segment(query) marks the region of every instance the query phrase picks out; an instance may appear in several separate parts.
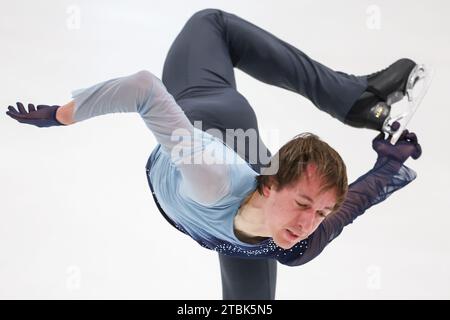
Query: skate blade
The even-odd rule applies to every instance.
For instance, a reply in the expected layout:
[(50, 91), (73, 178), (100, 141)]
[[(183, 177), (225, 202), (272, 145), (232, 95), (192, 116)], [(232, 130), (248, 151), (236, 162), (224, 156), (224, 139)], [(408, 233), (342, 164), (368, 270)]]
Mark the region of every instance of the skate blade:
[[(432, 68), (427, 67), (424, 65), (417, 65), (410, 74), (408, 80), (406, 88), (406, 98), (395, 104), (395, 108), (391, 108), (391, 112), (383, 124), (383, 131), (393, 137), (390, 139), (391, 144), (395, 145), (408, 124), (417, 110), (423, 99), (431, 83), (433, 72)], [(390, 128), (395, 121), (399, 122), (400, 126), (398, 130), (394, 131)], [(392, 103), (398, 99), (397, 95), (396, 97), (392, 97)]]

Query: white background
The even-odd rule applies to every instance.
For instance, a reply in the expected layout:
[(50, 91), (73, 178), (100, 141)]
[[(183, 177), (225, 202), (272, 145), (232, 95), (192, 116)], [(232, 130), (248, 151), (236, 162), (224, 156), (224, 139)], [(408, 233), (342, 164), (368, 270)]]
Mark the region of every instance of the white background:
[[(169, 225), (157, 211), (146, 181), (145, 163), (156, 142), (138, 114), (113, 114), (95, 118), (67, 127), (39, 128), (18, 123), (3, 113), (17, 101), (39, 104), (66, 104), (70, 99), (70, 91), (145, 69), (160, 77), (166, 53), (175, 37), (192, 14), (203, 8), (219, 8), (238, 15), (278, 36), (331, 68), (359, 75), (376, 72), (403, 56), (432, 64), (436, 70), (433, 84), (408, 129), (417, 133), (424, 155), (417, 161), (410, 159), (405, 163), (419, 174), (415, 181), (368, 211), (351, 225), (312, 262), (300, 267), (278, 266), (277, 299), (450, 299), (450, 265), (448, 232), (450, 225), (449, 145), (447, 132), (450, 114), (448, 99), (450, 44), (449, 5), (447, 1), (294, 1), (290, 0), (202, 1), (129, 1), (0, 1), (0, 106), (4, 111), (0, 115), (0, 299), (53, 299), (221, 299), (220, 275), (217, 254), (204, 248)], [(245, 95), (256, 111), (262, 133), (275, 129), (280, 130), (280, 142), (269, 146), (273, 153), (295, 134), (308, 131), (316, 133), (339, 152), (347, 164), (350, 183), (373, 167), (376, 156), (370, 145), (376, 131), (348, 127), (316, 108), (307, 99), (286, 90), (266, 85), (237, 70), (238, 90)]]

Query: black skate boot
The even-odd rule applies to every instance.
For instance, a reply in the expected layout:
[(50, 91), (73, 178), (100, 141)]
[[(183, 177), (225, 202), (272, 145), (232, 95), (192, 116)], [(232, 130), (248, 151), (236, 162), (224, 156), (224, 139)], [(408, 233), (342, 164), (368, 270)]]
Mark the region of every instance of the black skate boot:
[(385, 121), (389, 115), (391, 110), (391, 105), (401, 100), (406, 94), (408, 83), (413, 80), (412, 87), (417, 79), (410, 79), (417, 65), (414, 61), (405, 58), (399, 60), (392, 64), (387, 68), (367, 76), (368, 86), (366, 90), (354, 104), (349, 112), (346, 116), (344, 123), (354, 127), (365, 128), (382, 131)]

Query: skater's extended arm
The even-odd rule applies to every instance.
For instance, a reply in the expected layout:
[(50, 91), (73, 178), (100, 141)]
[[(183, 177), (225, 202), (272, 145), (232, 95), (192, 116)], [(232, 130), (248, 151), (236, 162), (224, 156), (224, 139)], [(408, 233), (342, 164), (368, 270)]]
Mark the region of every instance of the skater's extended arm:
[[(339, 209), (328, 216), (308, 239), (308, 249), (300, 256), (296, 259), (285, 264), (293, 266), (304, 264), (319, 255), (327, 245), (341, 233), (344, 227), (351, 223), (368, 209), (373, 206), (388, 198), (391, 194), (404, 187), (416, 178), (416, 172), (403, 164), (406, 159), (411, 156), (415, 159), (419, 158), (422, 150), (414, 134), (406, 131), (399, 141), (395, 146), (390, 145), (388, 141), (381, 140), (379, 135), (374, 141), (374, 148), (378, 154), (378, 158), (374, 168), (349, 185), (349, 189), (345, 200)], [(407, 137), (413, 137), (412, 141), (408, 141)]]
[(101, 82), (85, 89), (76, 90), (72, 92), (73, 101), (55, 110), (57, 106), (52, 107), (46, 106), (39, 110), (31, 110), (28, 114), (22, 105), (18, 112), (10, 108), (9, 115), (20, 122), (41, 126), (48, 126), (74, 123), (110, 113), (137, 112), (154, 135), (158, 143), (160, 143), (163, 151), (169, 154), (173, 163), (179, 168), (183, 177), (182, 182), (184, 190), (188, 190), (187, 195), (197, 202), (204, 204), (211, 204), (225, 196), (228, 191), (229, 183), (227, 172), (227, 167), (222, 160), (205, 162), (196, 162), (195, 159), (202, 158), (203, 153), (207, 153), (209, 158), (217, 156), (211, 150), (222, 144), (213, 143), (215, 139), (210, 135), (194, 127), (174, 99), (167, 91), (161, 80), (148, 71), (144, 70), (124, 77), (120, 77)]

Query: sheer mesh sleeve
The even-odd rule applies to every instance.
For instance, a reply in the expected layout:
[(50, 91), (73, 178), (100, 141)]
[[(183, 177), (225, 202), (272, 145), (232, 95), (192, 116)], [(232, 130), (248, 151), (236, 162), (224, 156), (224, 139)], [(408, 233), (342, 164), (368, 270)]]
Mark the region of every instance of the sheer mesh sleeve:
[(85, 89), (73, 90), (72, 95), (75, 102), (74, 120), (78, 122), (94, 117), (111, 113), (130, 112), (138, 112), (161, 146), (163, 151), (170, 155), (170, 159), (180, 170), (183, 177), (182, 184), (188, 195), (193, 200), (203, 204), (212, 204), (221, 199), (229, 192), (230, 184), (228, 173), (227, 162), (223, 161), (223, 144), (217, 142), (213, 136), (194, 127), (186, 116), (184, 112), (167, 90), (161, 80), (147, 70), (143, 70), (131, 75), (112, 79), (94, 85)]
[(386, 199), (393, 193), (407, 185), (417, 177), (416, 172), (397, 161), (387, 159), (383, 159), (377, 162), (373, 169), (368, 172), (349, 185), (348, 193), (345, 200), (340, 208), (325, 219), (316, 230), (307, 240), (307, 249), (302, 254), (292, 258), (288, 261), (279, 261), (282, 263), (291, 266), (295, 266), (303, 264), (313, 259), (321, 253), (325, 247), (341, 233), (344, 227), (353, 222), (356, 218), (364, 213), (369, 208)]

